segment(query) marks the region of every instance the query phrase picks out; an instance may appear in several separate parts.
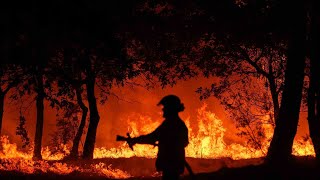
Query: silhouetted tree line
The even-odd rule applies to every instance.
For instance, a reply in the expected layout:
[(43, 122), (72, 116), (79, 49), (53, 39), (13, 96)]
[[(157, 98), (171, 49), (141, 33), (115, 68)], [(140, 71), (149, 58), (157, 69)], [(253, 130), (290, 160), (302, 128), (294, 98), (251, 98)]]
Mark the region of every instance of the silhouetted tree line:
[[(12, 98), (17, 99), (17, 94), (22, 95), (28, 94), (35, 97), (37, 114), (34, 155), (34, 159), (41, 159), (41, 147), (44, 117), (44, 101), (50, 101), (52, 106), (58, 109), (68, 109), (72, 106), (83, 114), (74, 138), (70, 158), (79, 157), (79, 143), (86, 126), (86, 120), (89, 113), (89, 122), (84, 145), (82, 157), (92, 160), (97, 130), (100, 118), (97, 106), (97, 98), (105, 104), (113, 84), (124, 85), (132, 78), (142, 75), (148, 80), (156, 78), (163, 86), (174, 85), (177, 81), (199, 75), (219, 77), (221, 81), (208, 88), (201, 88), (197, 90), (202, 100), (213, 95), (219, 98), (235, 119), (240, 128), (255, 127), (257, 131), (242, 131), (254, 137), (251, 142), (259, 142), (261, 123), (256, 124), (256, 111), (270, 115), (269, 122), (276, 128), (266, 158), (270, 163), (287, 162), (291, 156), (293, 141), (296, 134), (302, 100), (307, 103), (310, 134), (318, 160), (320, 147), (319, 84), (319, 25), (319, 2), (312, 0), (306, 2), (301, 0), (293, 1), (285, 0), (277, 1), (263, 0), (259, 1), (251, 0), (236, 1), (230, 0), (219, 1), (211, 0), (200, 1), (184, 0), (170, 1), (126, 0), (108, 1), (66, 1), (58, 0), (51, 2), (11, 2), (1, 9), (1, 21), (3, 29), (0, 54), (1, 54), (0, 131), (2, 122), (5, 95), (12, 89)], [(260, 94), (255, 94), (254, 98), (247, 98), (252, 92), (244, 86), (254, 80), (265, 81), (265, 90)], [(241, 101), (246, 102), (248, 106), (238, 106)], [(104, 92), (97, 96), (96, 91)], [(303, 97), (303, 92), (308, 95)], [(255, 108), (255, 112), (249, 110)]]

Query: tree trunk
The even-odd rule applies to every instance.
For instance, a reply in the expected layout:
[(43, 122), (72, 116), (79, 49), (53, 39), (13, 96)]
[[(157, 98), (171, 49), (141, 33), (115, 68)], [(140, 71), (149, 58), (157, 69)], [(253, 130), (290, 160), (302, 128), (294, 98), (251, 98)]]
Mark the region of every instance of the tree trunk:
[(87, 89), (87, 94), (89, 107), (90, 113), (90, 117), (88, 130), (84, 146), (83, 154), (83, 158), (86, 159), (93, 159), (94, 147), (95, 145), (96, 135), (98, 124), (100, 119), (97, 107), (95, 95), (94, 91), (95, 83), (95, 76), (91, 68), (91, 64), (90, 60), (88, 60), (88, 64), (86, 65), (87, 77), (86, 83)]
[(319, 160), (320, 152), (320, 116), (319, 111), (320, 107), (319, 92), (318, 87), (317, 89), (316, 81), (320, 81), (318, 80), (320, 79), (314, 76), (316, 74), (315, 72), (314, 63), (311, 63), (311, 70), (310, 83), (308, 91), (308, 120), (310, 136), (313, 144), (317, 159)]
[(41, 152), (42, 142), (43, 127), (44, 117), (44, 95), (43, 76), (41, 70), (37, 69), (36, 76), (37, 88), (36, 93), (37, 91), (36, 104), (36, 109), (37, 113), (36, 122), (36, 131), (35, 135), (34, 144), (33, 159), (36, 160), (41, 160), (42, 158)]
[(319, 5), (320, 5), (319, 1), (312, 1), (311, 20), (311, 43), (310, 66), (310, 82), (308, 94), (308, 120), (309, 126), (310, 136), (312, 140), (317, 160), (320, 162), (320, 81), (320, 52), (319, 54), (320, 46), (320, 37), (319, 33), (320, 29), (320, 15), (318, 11), (320, 10)]
[(268, 78), (270, 86), (270, 91), (272, 98), (274, 113), (274, 119), (278, 119), (276, 118), (278, 117), (280, 108), (279, 107), (279, 102), (277, 90), (274, 77), (270, 77), (272, 78)]
[(79, 145), (83, 131), (85, 126), (87, 114), (88, 113), (88, 109), (83, 102), (81, 94), (80, 87), (75, 87), (77, 99), (78, 104), (80, 107), (82, 111), (82, 116), (80, 124), (76, 135), (73, 141), (73, 144), (72, 149), (70, 153), (70, 158), (74, 158), (78, 157), (78, 153)]
[(293, 27), (289, 28), (292, 30), (290, 39), (289, 40), (288, 55), (288, 59), (286, 67), (284, 87), (279, 114), (276, 120), (276, 126), (274, 130), (274, 134), (268, 150), (267, 159), (266, 157), (267, 162), (277, 165), (288, 162), (290, 158), (292, 153), (292, 149), (293, 141), (297, 131), (302, 95), (302, 91), (304, 75), (305, 61), (305, 48), (306, 28), (305, 30), (306, 22), (305, 13), (303, 1), (293, 1), (289, 3), (295, 7), (291, 9), (291, 22)]
[(1, 135), (2, 130), (2, 124), (3, 120), (4, 106), (4, 99), (5, 97), (1, 92), (0, 97), (0, 137), (2, 134)]

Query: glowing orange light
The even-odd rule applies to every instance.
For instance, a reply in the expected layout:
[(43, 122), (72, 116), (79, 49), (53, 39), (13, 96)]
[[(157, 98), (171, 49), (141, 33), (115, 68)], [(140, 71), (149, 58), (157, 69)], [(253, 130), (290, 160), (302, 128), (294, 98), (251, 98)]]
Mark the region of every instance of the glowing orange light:
[[(273, 129), (271, 125), (266, 125), (263, 127), (267, 137), (265, 141), (261, 150), (253, 150), (245, 144), (232, 143), (227, 144), (224, 140), (226, 130), (223, 126), (222, 120), (218, 118), (215, 114), (208, 110), (205, 104), (198, 109), (197, 120), (198, 124), (190, 124), (190, 120), (186, 118), (185, 122), (189, 130), (189, 144), (186, 148), (186, 156), (197, 158), (216, 158), (229, 157), (235, 160), (240, 159), (245, 159), (263, 157), (269, 146), (269, 141), (272, 136)], [(0, 170), (15, 170), (30, 174), (36, 171), (48, 172), (53, 172), (59, 174), (68, 174), (75, 171), (82, 172), (93, 172), (111, 178), (127, 178), (132, 176), (130, 174), (119, 169), (114, 169), (111, 164), (100, 163), (92, 165), (88, 168), (80, 167), (57, 162), (49, 165), (49, 160), (60, 160), (69, 153), (69, 148), (63, 145), (64, 153), (52, 154), (48, 147), (42, 148), (42, 155), (44, 160), (38, 161), (33, 161), (32, 158), (33, 147), (25, 152), (19, 151), (16, 144), (10, 142), (7, 136), (1, 136), (2, 151), (0, 151)], [(134, 152), (128, 147), (126, 143), (119, 143), (119, 146), (108, 149), (104, 148), (95, 148), (94, 153), (94, 158), (127, 158), (135, 156), (140, 157), (155, 158), (157, 153), (157, 148), (150, 145), (134, 145)], [(132, 136), (136, 136), (148, 133), (155, 129), (161, 122), (161, 120), (155, 121), (147, 116), (139, 115), (135, 115), (135, 121), (128, 119), (128, 124), (129, 130)], [(315, 156), (313, 146), (310, 140), (304, 141), (300, 139), (296, 139), (293, 146), (293, 154), (299, 156), (304, 156), (308, 155)]]

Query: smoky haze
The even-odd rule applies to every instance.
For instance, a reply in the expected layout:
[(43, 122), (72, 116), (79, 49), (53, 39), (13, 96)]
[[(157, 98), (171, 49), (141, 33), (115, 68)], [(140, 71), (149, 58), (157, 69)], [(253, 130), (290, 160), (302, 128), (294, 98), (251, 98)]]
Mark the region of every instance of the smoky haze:
[[(195, 91), (199, 86), (210, 86), (214, 79), (208, 78), (198, 77), (184, 81), (180, 81), (172, 87), (167, 87), (162, 89), (159, 85), (149, 90), (143, 87), (138, 86), (132, 87), (127, 86), (121, 87), (112, 87), (112, 92), (105, 104), (98, 104), (98, 108), (101, 119), (100, 120), (97, 132), (96, 147), (104, 147), (109, 148), (118, 146), (120, 144), (114, 140), (117, 134), (124, 135), (130, 128), (127, 121), (130, 115), (131, 121), (139, 121), (138, 115), (148, 116), (156, 121), (162, 120), (161, 107), (156, 105), (162, 97), (169, 94), (174, 94), (180, 97), (185, 106), (185, 110), (179, 114), (185, 121), (188, 117), (192, 128), (197, 130), (196, 124), (197, 118), (197, 111), (205, 102), (207, 105), (207, 109), (216, 114), (217, 117), (223, 121), (223, 125), (226, 129), (225, 138), (225, 142), (235, 142), (240, 143), (244, 140), (237, 136), (236, 137), (237, 129), (217, 99), (213, 97), (200, 101), (199, 96)], [(6, 99), (3, 127), (3, 134), (8, 135), (11, 141), (21, 145), (21, 139), (15, 134), (15, 130), (19, 122), (20, 107), (19, 102), (14, 102), (10, 99)], [(45, 101), (45, 115), (43, 135), (43, 145), (46, 146), (50, 143), (52, 136), (56, 129), (56, 110), (50, 107), (48, 101)], [(31, 142), (34, 139), (36, 116), (34, 97), (26, 97), (22, 100), (25, 106), (23, 113), (27, 120), (26, 125)], [(308, 131), (306, 120), (306, 113), (302, 113), (297, 136), (305, 135)], [(84, 141), (85, 135), (82, 135), (82, 144)], [(98, 93), (96, 93), (98, 102), (99, 98)], [(135, 80), (139, 81), (139, 77)]]

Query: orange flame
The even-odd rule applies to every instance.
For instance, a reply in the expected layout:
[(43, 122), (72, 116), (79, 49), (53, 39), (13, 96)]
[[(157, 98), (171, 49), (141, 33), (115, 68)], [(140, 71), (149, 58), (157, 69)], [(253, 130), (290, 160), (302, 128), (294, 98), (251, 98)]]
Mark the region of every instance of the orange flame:
[(65, 153), (52, 154), (48, 147), (42, 148), (42, 155), (44, 160), (34, 161), (32, 160), (32, 156), (33, 148), (31, 148), (26, 152), (22, 152), (17, 150), (17, 145), (14, 143), (10, 143), (8, 136), (2, 136), (1, 139), (2, 147), (2, 151), (0, 151), (0, 170), (13, 171), (19, 171), (27, 174), (31, 174), (35, 172), (52, 172), (58, 174), (69, 174), (75, 171), (80, 172), (88, 172), (95, 173), (99, 175), (102, 175), (109, 178), (115, 178), (119, 179), (132, 177), (131, 175), (119, 169), (113, 169), (111, 164), (107, 166), (102, 163), (90, 166), (89, 168), (81, 167), (59, 162), (55, 162), (52, 164), (50, 164), (50, 160), (60, 160), (70, 152), (66, 149)]
[[(214, 158), (229, 157), (235, 160), (242, 159), (257, 158), (265, 156), (264, 152), (267, 152), (269, 146), (269, 142), (273, 134), (273, 129), (271, 125), (264, 125), (264, 130), (267, 138), (262, 144), (263, 146), (261, 150), (254, 150), (245, 144), (231, 143), (233, 144), (225, 144), (224, 138), (226, 130), (223, 126), (222, 120), (217, 117), (213, 112), (207, 110), (207, 105), (205, 104), (200, 108), (198, 109), (197, 122), (197, 131), (191, 127), (189, 118), (185, 120), (185, 122), (189, 130), (189, 140), (190, 142), (186, 149), (186, 157), (203, 158)], [(135, 145), (133, 152), (124, 142), (117, 148), (106, 149), (104, 148), (96, 148), (94, 152), (94, 158), (113, 158), (126, 157), (126, 158), (135, 156), (152, 158), (156, 157), (157, 149), (150, 145)], [(128, 125), (131, 136), (136, 136), (152, 132), (161, 122), (161, 120), (153, 121), (149, 116), (135, 115), (132, 117), (139, 120), (134, 121), (129, 118), (128, 121)], [(301, 139), (296, 139), (293, 146), (293, 154), (298, 156), (315, 155), (312, 144), (310, 140), (301, 142)]]
[[(216, 158), (229, 157), (235, 160), (240, 159), (245, 159), (263, 157), (268, 148), (273, 131), (272, 126), (265, 125), (264, 128), (267, 137), (261, 150), (253, 150), (245, 144), (234, 143), (228, 144), (224, 141), (226, 129), (223, 125), (222, 120), (218, 118), (215, 114), (207, 109), (207, 105), (205, 103), (198, 111), (196, 124), (190, 125), (190, 118), (186, 118), (185, 122), (189, 130), (189, 144), (186, 148), (186, 156), (197, 158)], [(55, 162), (50, 164), (50, 160), (60, 160), (69, 153), (69, 148), (63, 145), (64, 153), (56, 154), (52, 154), (48, 147), (42, 148), (42, 155), (44, 160), (36, 161), (32, 160), (32, 148), (24, 152), (18, 150), (16, 144), (10, 142), (7, 135), (0, 138), (2, 146), (2, 151), (0, 151), (0, 170), (15, 170), (30, 174), (36, 171), (47, 172), (53, 172), (59, 174), (69, 174), (74, 171), (81, 172), (91, 172), (111, 178), (127, 178), (132, 176), (128, 173), (122, 170), (112, 168), (110, 163), (109, 165), (102, 163), (95, 164), (88, 167), (69, 165), (65, 163)], [(128, 158), (134, 156), (152, 158), (156, 157), (157, 152), (157, 148), (150, 145), (134, 145), (134, 152), (128, 147), (126, 143), (121, 143), (118, 147), (108, 149), (104, 148), (95, 148), (94, 154), (94, 158), (118, 158), (123, 157)], [(161, 120), (154, 121), (151, 117), (141, 115), (133, 114), (133, 116), (128, 118), (128, 123), (129, 131), (133, 137), (153, 131), (161, 122)], [(310, 139), (304, 140), (296, 138), (293, 147), (293, 154), (298, 156), (315, 155), (312, 143)], [(133, 118), (139, 120), (132, 121)]]

